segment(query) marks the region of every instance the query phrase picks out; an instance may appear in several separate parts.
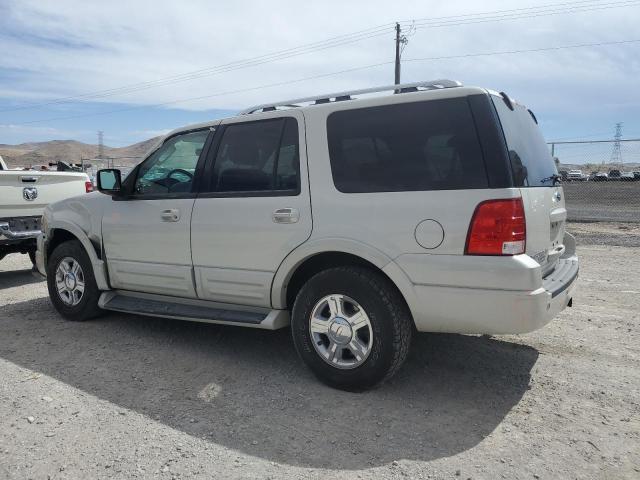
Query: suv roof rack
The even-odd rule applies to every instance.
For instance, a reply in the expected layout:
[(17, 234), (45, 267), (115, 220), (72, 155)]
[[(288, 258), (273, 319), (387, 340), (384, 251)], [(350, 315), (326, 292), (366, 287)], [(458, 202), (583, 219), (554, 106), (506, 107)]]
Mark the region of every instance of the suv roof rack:
[(240, 116), (260, 112), (273, 111), (278, 109), (278, 107), (289, 108), (301, 107), (299, 104), (309, 103), (320, 104), (341, 101), (351, 100), (354, 95), (359, 95), (375, 93), (387, 91), (394, 91), (394, 93), (407, 93), (421, 90), (429, 90), (459, 87), (463, 86), (461, 82), (447, 79), (438, 79), (438, 80), (409, 83), (394, 85), (388, 85), (357, 90), (326, 94), (284, 101), (253, 106), (240, 112)]

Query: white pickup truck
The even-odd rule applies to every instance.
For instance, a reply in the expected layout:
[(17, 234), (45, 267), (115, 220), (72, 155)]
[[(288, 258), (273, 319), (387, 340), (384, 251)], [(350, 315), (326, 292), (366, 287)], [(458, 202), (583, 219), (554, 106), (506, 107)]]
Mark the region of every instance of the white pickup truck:
[(19, 253), (28, 254), (33, 263), (35, 259), (36, 241), (37, 237), (40, 233), (40, 220), (44, 209), (48, 204), (92, 191), (94, 186), (84, 172), (68, 171), (15, 170), (9, 170), (0, 156), (0, 259), (10, 253)]

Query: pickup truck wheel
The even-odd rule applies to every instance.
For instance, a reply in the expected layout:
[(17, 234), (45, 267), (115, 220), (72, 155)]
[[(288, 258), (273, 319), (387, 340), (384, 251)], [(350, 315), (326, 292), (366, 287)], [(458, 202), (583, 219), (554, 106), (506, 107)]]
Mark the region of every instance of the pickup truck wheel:
[(98, 303), (100, 293), (97, 287), (90, 259), (79, 241), (75, 240), (63, 243), (56, 247), (49, 258), (47, 266), (47, 284), (50, 298), (55, 308), (64, 318), (74, 321), (83, 321), (95, 317), (101, 313)]
[(372, 387), (393, 376), (403, 363), (408, 353), (413, 329), (411, 315), (402, 297), (388, 279), (373, 270), (356, 266), (332, 268), (318, 273), (303, 286), (296, 298), (292, 313), (292, 334), (297, 353), (320, 380), (333, 387), (351, 391), (361, 391)]

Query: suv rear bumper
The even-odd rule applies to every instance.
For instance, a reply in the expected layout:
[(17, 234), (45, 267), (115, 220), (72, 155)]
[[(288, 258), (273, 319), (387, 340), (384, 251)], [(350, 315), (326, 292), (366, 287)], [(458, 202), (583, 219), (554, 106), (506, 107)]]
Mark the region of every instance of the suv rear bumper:
[[(505, 258), (503, 262), (494, 262), (493, 269), (482, 264), (488, 259), (470, 259), (465, 273), (457, 261), (452, 261), (451, 268), (483, 288), (467, 285), (461, 286), (426, 284), (415, 281), (415, 263), (413, 273), (400, 262), (401, 267), (413, 282), (412, 301), (408, 301), (418, 331), (475, 334), (510, 334), (531, 332), (544, 326), (569, 305), (575, 293), (579, 267), (579, 261), (573, 248), (567, 248), (567, 252), (559, 260), (554, 271), (541, 280), (539, 265), (528, 256)], [(483, 275), (487, 280), (481, 284), (476, 282)], [(531, 279), (537, 275), (537, 280), (533, 286)], [(429, 280), (433, 280), (433, 274), (427, 274)], [(504, 286), (497, 286), (500, 278)], [(566, 246), (572, 244), (568, 238)], [(428, 268), (426, 262), (422, 266)]]

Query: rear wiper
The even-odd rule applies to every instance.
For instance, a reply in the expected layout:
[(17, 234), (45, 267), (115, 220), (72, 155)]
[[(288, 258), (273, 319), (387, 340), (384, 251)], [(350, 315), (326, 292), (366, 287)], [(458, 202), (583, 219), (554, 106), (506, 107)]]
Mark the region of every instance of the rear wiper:
[(549, 181), (553, 181), (553, 185), (555, 185), (559, 183), (561, 183), (561, 179), (562, 179), (561, 175), (555, 174), (548, 177), (546, 177), (540, 180), (540, 183), (544, 183)]

